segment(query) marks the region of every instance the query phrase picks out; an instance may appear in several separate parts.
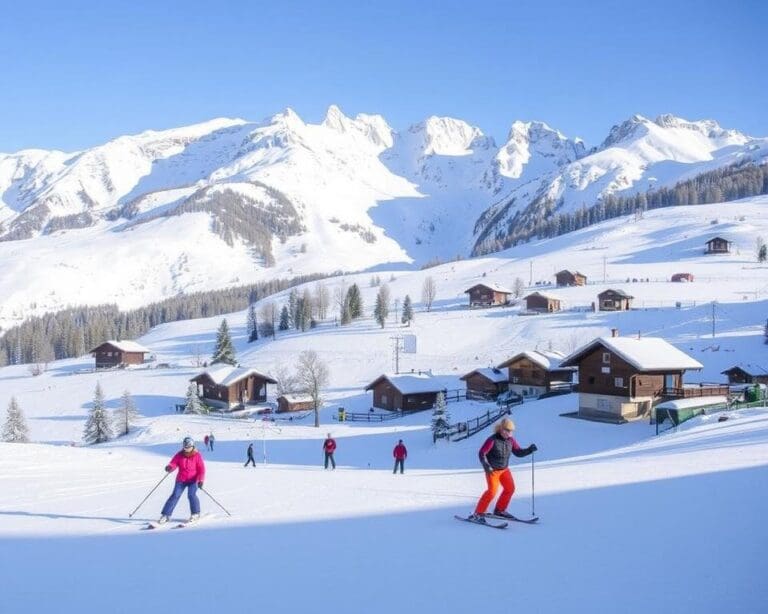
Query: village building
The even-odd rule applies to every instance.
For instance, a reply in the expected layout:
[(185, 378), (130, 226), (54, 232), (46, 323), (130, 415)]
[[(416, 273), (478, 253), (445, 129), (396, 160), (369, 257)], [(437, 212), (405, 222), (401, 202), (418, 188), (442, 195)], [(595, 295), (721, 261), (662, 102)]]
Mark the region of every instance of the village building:
[(558, 286), (581, 286), (586, 285), (587, 277), (579, 272), (572, 272), (568, 270), (562, 270), (555, 274), (556, 284)]
[(267, 384), (277, 384), (275, 380), (252, 369), (237, 367), (225, 364), (214, 364), (190, 380), (197, 385), (198, 395), (203, 401), (212, 406), (230, 410), (244, 407), (248, 405), (266, 402), (267, 396)]
[(519, 353), (499, 365), (497, 369), (506, 369), (508, 374), (509, 390), (526, 398), (535, 398), (543, 394), (557, 390), (570, 390), (576, 369), (575, 367), (561, 367), (560, 363), (565, 356), (561, 353), (556, 351), (543, 351), (533, 350)]
[(494, 399), (501, 393), (507, 391), (508, 387), (508, 372), (499, 368), (489, 367), (476, 369), (460, 377), (460, 379), (466, 382), (467, 391), (466, 392), (467, 398)]
[(277, 413), (301, 411), (311, 410), (314, 409), (314, 400), (311, 395), (296, 393), (287, 393), (277, 398)]
[(720, 373), (726, 375), (730, 384), (768, 384), (768, 370), (759, 365), (747, 363), (740, 363)]
[(561, 310), (561, 300), (556, 297), (538, 292), (534, 292), (523, 298), (526, 302), (526, 308), (529, 312), (546, 313), (556, 312)]
[(634, 297), (621, 290), (609, 289), (598, 294), (598, 311), (625, 311), (631, 309), (631, 303)]
[(730, 253), (731, 242), (721, 237), (714, 237), (706, 242), (706, 247), (705, 254), (725, 254)]
[(101, 369), (123, 367), (143, 364), (145, 360), (145, 355), (151, 351), (134, 341), (121, 341), (109, 340), (94, 348), (89, 353), (95, 358), (95, 369)]
[(597, 338), (563, 359), (561, 367), (574, 366), (578, 368), (579, 416), (617, 423), (649, 415), (654, 405), (662, 401), (679, 398), (728, 395), (728, 386), (685, 386), (683, 380), (684, 373), (688, 370), (701, 370), (703, 365), (661, 338), (625, 337), (613, 336)]
[(473, 286), (463, 292), (469, 295), (469, 308), (501, 306), (508, 305), (513, 291), (495, 283), (487, 284), (481, 283)]
[(676, 273), (671, 276), (671, 282), (694, 282), (694, 275), (691, 273)]
[(447, 393), (447, 379), (426, 374), (413, 373), (393, 375), (381, 375), (368, 385), (364, 390), (373, 392), (372, 407), (394, 411), (416, 411), (428, 409), (434, 407), (439, 392)]

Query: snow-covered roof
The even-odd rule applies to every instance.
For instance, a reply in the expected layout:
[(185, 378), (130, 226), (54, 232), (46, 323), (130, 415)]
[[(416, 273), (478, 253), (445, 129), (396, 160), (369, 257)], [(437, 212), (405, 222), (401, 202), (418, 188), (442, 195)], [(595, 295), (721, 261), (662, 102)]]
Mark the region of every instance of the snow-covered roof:
[(196, 376), (194, 379), (206, 374), (215, 384), (223, 386), (228, 386), (241, 380), (251, 375), (256, 375), (270, 383), (276, 383), (275, 381), (253, 369), (240, 367), (224, 364), (217, 364), (209, 367), (204, 371)]
[(479, 286), (483, 286), (488, 288), (496, 292), (511, 294), (514, 291), (499, 284), (494, 282), (480, 282), (475, 284), (468, 289), (463, 292), (468, 293), (473, 289)]
[(313, 402), (314, 400), (312, 396), (308, 394), (298, 393), (286, 393), (277, 398), (283, 398), (290, 403), (302, 403)]
[(551, 294), (547, 294), (537, 291), (535, 291), (525, 297), (525, 299), (535, 296), (543, 297), (543, 298), (551, 300), (561, 300), (560, 298)]
[(500, 364), (499, 368), (507, 367), (513, 362), (520, 358), (525, 357), (546, 370), (551, 370), (560, 368), (560, 364), (565, 357), (563, 353), (553, 350), (531, 350), (521, 352)]
[(508, 372), (500, 370), (499, 368), (488, 367), (486, 368), (481, 368), (475, 369), (461, 377), (460, 379), (465, 380), (475, 373), (483, 376), (490, 381), (494, 383), (500, 383), (508, 381)]
[(611, 293), (615, 294), (621, 297), (628, 298), (635, 298), (631, 295), (630, 295), (624, 291), (619, 289), (615, 289), (611, 288), (604, 291), (598, 294), (598, 296), (602, 296)]
[(676, 410), (716, 405), (727, 405), (728, 399), (724, 396), (712, 396), (710, 397), (692, 397), (666, 401), (655, 406), (655, 409), (678, 409)]
[(740, 363), (733, 366), (724, 371), (720, 373), (725, 374), (735, 369), (740, 369), (745, 373), (751, 376), (761, 376), (768, 375), (768, 370), (761, 366), (751, 363)]
[(427, 374), (410, 373), (408, 374), (389, 375), (383, 374), (377, 378), (366, 387), (365, 390), (370, 390), (379, 382), (383, 379), (387, 380), (399, 391), (403, 394), (411, 394), (437, 392), (448, 389), (450, 387), (455, 387), (455, 379), (446, 377), (434, 376)]
[(644, 371), (669, 370), (702, 369), (703, 365), (662, 338), (646, 337), (599, 337), (569, 355), (561, 361), (561, 366), (573, 366), (577, 364), (580, 358), (600, 344), (608, 349), (639, 370)]
[(124, 352), (135, 352), (148, 353), (151, 351), (140, 344), (134, 341), (128, 340), (119, 341), (115, 340), (109, 340), (99, 345), (109, 344)]

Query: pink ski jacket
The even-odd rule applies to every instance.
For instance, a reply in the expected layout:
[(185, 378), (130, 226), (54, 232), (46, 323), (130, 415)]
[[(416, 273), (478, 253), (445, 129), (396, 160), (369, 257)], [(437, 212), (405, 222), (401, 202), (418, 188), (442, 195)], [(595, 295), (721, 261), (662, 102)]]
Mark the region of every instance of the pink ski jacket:
[(183, 450), (175, 454), (167, 466), (173, 470), (178, 468), (178, 473), (176, 479), (177, 482), (203, 482), (205, 478), (205, 467), (202, 455), (195, 449), (191, 455), (186, 455)]

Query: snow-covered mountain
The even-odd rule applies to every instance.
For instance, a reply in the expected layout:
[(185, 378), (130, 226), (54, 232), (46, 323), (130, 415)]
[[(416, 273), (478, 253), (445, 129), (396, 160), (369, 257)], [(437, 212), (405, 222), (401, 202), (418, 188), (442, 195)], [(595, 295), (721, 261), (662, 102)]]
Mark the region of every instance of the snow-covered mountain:
[(28, 150), (0, 156), (0, 263), (1, 321), (81, 302), (116, 302), (126, 308), (179, 293), (309, 273), (417, 266), (427, 262), (469, 256), (485, 238), (502, 236), (520, 215), (543, 216), (592, 204), (607, 193), (628, 193), (662, 185), (746, 158), (763, 159), (768, 155), (768, 139), (755, 139), (708, 121), (689, 122), (666, 114), (652, 121), (637, 115), (612, 129), (603, 144), (588, 151), (580, 140), (568, 138), (541, 122), (513, 122), (506, 142), (500, 147), (478, 128), (458, 119), (433, 116), (402, 131), (393, 130), (382, 116), (361, 114), (352, 119), (332, 105), (321, 124), (307, 124), (290, 108), (258, 124), (240, 119), (218, 119), (187, 127), (122, 137), (82, 152)]

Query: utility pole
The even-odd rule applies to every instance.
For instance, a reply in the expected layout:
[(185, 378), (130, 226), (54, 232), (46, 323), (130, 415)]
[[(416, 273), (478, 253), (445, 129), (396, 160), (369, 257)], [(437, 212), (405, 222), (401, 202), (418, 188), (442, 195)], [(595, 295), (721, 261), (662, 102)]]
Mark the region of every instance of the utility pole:
[(533, 262), (531, 259), (530, 264), (529, 283), (529, 287), (533, 285)]
[(607, 282), (606, 281), (606, 257), (604, 254), (603, 259), (603, 283)]
[(394, 351), (395, 371), (395, 375), (399, 374), (399, 355), (401, 342), (404, 338), (401, 336), (390, 337), (394, 343)]
[(716, 301), (713, 301), (712, 304), (712, 337), (714, 338), (716, 333), (715, 332), (715, 324), (716, 320), (715, 315), (715, 311)]

